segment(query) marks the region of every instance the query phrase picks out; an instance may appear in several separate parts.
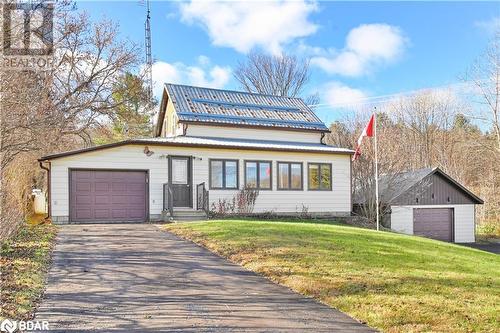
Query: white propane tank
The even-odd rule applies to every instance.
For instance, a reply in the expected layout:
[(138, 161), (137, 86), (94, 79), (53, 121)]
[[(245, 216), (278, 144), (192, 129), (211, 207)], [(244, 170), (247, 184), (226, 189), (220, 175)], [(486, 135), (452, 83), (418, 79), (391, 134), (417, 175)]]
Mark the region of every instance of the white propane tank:
[(47, 204), (45, 196), (45, 194), (42, 190), (38, 189), (32, 189), (32, 194), (34, 198), (34, 210), (35, 214), (46, 214), (47, 212)]

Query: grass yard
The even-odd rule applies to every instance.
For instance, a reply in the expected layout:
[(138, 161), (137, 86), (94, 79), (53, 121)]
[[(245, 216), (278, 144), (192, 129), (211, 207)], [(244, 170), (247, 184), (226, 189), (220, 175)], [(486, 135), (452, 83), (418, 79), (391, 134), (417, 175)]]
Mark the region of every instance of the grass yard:
[(35, 307), (43, 293), (46, 275), (50, 262), (51, 253), (57, 231), (56, 227), (50, 224), (43, 224), (34, 226), (26, 224), (22, 226), (14, 237), (1, 245), (0, 268), (1, 273), (0, 282), (0, 318), (8, 318), (18, 320), (26, 320), (31, 318), (34, 313)]
[(324, 224), (292, 221), (213, 220), (215, 221), (165, 225), (165, 229), (202, 245), (217, 253), (300, 293), (311, 296), (345, 312), (375, 328), (388, 332), (498, 332), (500, 328), (500, 256), (465, 247), (422, 238), (375, 231), (336, 224)]

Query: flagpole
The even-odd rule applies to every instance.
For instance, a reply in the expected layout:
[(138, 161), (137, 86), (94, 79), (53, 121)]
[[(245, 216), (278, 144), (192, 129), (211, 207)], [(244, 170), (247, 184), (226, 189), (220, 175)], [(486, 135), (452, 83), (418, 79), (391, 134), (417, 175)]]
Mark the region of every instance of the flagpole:
[(376, 202), (376, 228), (378, 232), (380, 230), (379, 203), (379, 198), (378, 177), (378, 156), (377, 135), (377, 110), (375, 106), (374, 111), (375, 114), (374, 119), (374, 140), (375, 162), (375, 180)]

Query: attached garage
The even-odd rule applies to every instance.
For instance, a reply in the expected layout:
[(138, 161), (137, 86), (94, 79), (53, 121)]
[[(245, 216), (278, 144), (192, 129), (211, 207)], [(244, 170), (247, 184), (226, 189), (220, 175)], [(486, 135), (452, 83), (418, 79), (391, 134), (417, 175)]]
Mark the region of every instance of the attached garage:
[(148, 176), (147, 171), (135, 170), (109, 170), (87, 169), (69, 169), (69, 214), (71, 222), (99, 222), (128, 221), (141, 222), (147, 220), (148, 186)]

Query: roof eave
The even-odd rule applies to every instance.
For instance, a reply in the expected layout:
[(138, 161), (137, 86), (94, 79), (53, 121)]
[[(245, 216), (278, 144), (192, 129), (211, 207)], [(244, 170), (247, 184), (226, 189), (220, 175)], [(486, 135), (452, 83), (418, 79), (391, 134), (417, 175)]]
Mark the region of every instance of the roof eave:
[(114, 143), (76, 150), (54, 154), (44, 156), (38, 159), (39, 162), (47, 161), (59, 158), (76, 155), (83, 153), (101, 150), (111, 148), (127, 145), (147, 145), (162, 146), (185, 147), (198, 147), (205, 148), (228, 149), (254, 150), (261, 151), (273, 151), (296, 152), (317, 153), (321, 154), (344, 155), (352, 155), (355, 153), (351, 150), (341, 151), (333, 151), (304, 149), (284, 148), (262, 147), (243, 146), (233, 145), (202, 144), (197, 143), (175, 142), (160, 142), (152, 140), (136, 140), (132, 139)]
[(309, 129), (305, 128), (292, 127), (276, 126), (270, 126), (247, 124), (237, 124), (221, 122), (215, 122), (192, 120), (183, 120), (179, 119), (179, 123), (191, 124), (196, 125), (196, 124), (203, 125), (215, 126), (228, 127), (240, 127), (261, 129), (284, 130), (306, 132), (313, 132), (328, 133), (332, 131), (325, 127), (325, 129), (313, 128)]

